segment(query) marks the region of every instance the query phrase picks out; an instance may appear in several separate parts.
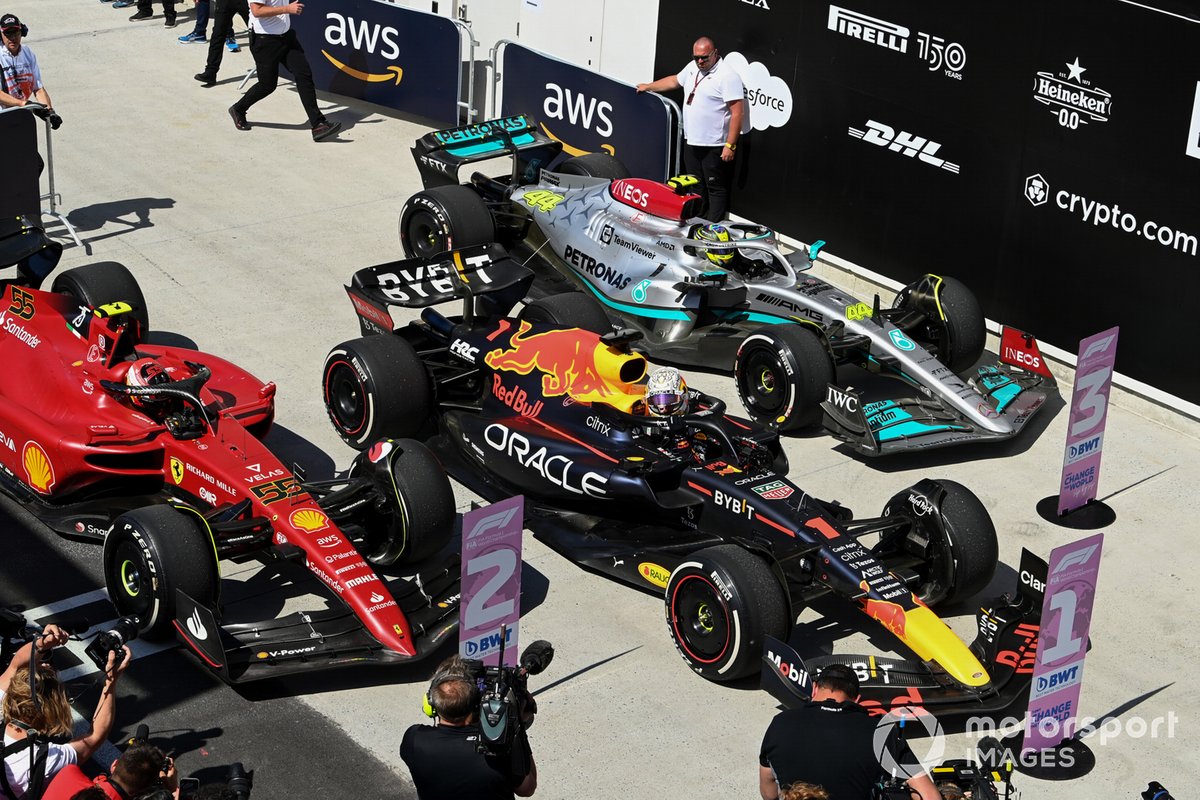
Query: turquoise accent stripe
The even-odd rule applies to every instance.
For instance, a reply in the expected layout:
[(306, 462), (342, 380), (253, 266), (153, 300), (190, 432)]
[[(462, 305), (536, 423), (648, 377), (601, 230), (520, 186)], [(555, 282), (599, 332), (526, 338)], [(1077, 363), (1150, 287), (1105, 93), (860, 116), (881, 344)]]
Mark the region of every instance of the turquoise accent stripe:
[(658, 319), (685, 320), (691, 319), (686, 312), (661, 309), (647, 308), (617, 302), (612, 300), (599, 291), (589, 282), (580, 276), (586, 286), (602, 303), (615, 309), (634, 316)]
[(879, 441), (889, 441), (893, 439), (918, 436), (945, 430), (963, 430), (959, 427), (947, 425), (927, 425), (913, 421), (909, 421), (898, 425), (892, 426), (876, 432)]
[[(446, 148), (446, 152), (455, 156), (468, 157), (483, 153), (498, 152), (506, 149), (506, 144), (502, 141), (495, 141), (466, 146), (464, 147)], [(513, 138), (513, 144), (518, 146), (531, 143), (536, 140), (532, 134), (526, 133)]]
[(1014, 382), (991, 392), (991, 396), (997, 400), (997, 411), (1003, 413), (1007, 406), (1021, 394), (1023, 390), (1022, 387)]
[(796, 320), (756, 312), (740, 311), (730, 311), (722, 313), (721, 320), (728, 322), (735, 322), (744, 321), (757, 322), (769, 324), (796, 324)]

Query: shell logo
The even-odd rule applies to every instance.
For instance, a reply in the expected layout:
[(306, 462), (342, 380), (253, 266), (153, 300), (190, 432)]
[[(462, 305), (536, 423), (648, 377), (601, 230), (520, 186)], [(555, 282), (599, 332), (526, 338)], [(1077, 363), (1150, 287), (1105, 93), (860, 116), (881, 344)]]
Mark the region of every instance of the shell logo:
[(642, 577), (650, 583), (661, 588), (666, 588), (670, 577), (670, 571), (659, 565), (648, 562), (644, 562), (639, 564), (638, 570)]
[(289, 518), (290, 523), (295, 527), (310, 533), (325, 529), (329, 526), (329, 518), (323, 513), (314, 509), (307, 508), (293, 512)]
[(35, 442), (29, 440), (23, 450), (23, 463), (28, 479), (29, 484), (40, 493), (49, 494), (56, 481), (53, 468), (49, 458), (42, 446)]

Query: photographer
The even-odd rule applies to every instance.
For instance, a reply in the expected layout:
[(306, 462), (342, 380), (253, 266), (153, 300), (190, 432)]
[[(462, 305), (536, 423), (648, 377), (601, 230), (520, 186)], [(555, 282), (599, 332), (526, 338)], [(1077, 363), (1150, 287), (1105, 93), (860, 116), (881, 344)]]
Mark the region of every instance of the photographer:
[(127, 649), (111, 652), (109, 656), (104, 684), (93, 716), (91, 733), (71, 740), (72, 721), (69, 701), (53, 667), (40, 662), (52, 649), (67, 642), (68, 634), (57, 626), (48, 624), (40, 635), (18, 649), (8, 667), (0, 677), (0, 703), (3, 713), (4, 735), (4, 769), (0, 776), (0, 795), (20, 800), (29, 792), (31, 797), (40, 797), (45, 783), (64, 767), (87, 760), (108, 737), (115, 717), (115, 684), (129, 663), (130, 655)]
[(79, 791), (93, 786), (100, 789), (109, 800), (126, 800), (137, 797), (153, 789), (160, 788), (168, 795), (178, 800), (179, 796), (178, 776), (173, 760), (165, 755), (159, 748), (146, 742), (135, 742), (125, 749), (123, 755), (112, 763), (109, 776), (99, 776), (94, 781), (88, 778), (77, 765), (68, 766), (61, 771), (50, 784), (42, 800), (69, 800)]
[(477, 720), (480, 701), (479, 689), (467, 666), (459, 656), (453, 656), (439, 664), (426, 695), (435, 717), (435, 725), (413, 725), (405, 732), (399, 753), (409, 769), (420, 800), (455, 800), (466, 797), (482, 800), (511, 800), (514, 796), (529, 797), (535, 793), (537, 781), (536, 769), (525, 732), (521, 730), (514, 739), (511, 753), (493, 756), (481, 753), (476, 749), (481, 740), (481, 730)]

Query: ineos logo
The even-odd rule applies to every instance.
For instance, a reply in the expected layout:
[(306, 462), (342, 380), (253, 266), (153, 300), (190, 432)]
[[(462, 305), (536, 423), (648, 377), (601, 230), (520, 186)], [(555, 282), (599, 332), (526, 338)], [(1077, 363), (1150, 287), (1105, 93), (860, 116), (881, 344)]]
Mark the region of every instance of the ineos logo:
[(646, 208), (649, 200), (649, 196), (639, 188), (627, 183), (623, 183), (617, 192), (623, 199), (630, 203), (638, 206), (642, 208)]

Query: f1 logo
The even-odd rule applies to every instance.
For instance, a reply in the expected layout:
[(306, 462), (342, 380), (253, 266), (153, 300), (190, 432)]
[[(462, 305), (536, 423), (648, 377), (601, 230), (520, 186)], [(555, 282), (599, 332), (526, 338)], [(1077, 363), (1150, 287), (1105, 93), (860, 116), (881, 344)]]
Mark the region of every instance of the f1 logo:
[(1071, 566), (1085, 566), (1099, 548), (1100, 544), (1094, 544), (1068, 554), (1056, 565), (1053, 574), (1058, 574), (1064, 571)]
[(503, 528), (509, 524), (513, 517), (518, 512), (518, 507), (512, 507), (504, 510), (498, 513), (489, 515), (480, 519), (468, 535), (466, 539), (472, 539), (491, 530)]

